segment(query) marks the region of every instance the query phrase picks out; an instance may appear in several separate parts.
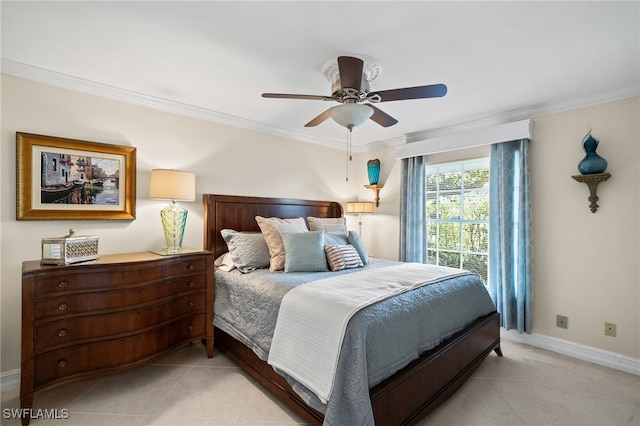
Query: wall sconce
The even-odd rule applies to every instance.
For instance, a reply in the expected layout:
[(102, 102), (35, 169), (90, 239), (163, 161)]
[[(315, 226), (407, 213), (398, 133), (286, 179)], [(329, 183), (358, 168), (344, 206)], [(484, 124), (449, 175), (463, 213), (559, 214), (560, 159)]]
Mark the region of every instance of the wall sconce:
[(370, 184), (364, 187), (373, 191), (375, 195), (375, 199), (376, 207), (380, 206), (379, 205), (379, 193), (383, 186), (379, 182), (381, 164), (379, 159), (372, 159), (367, 162), (367, 170), (369, 182)]
[(373, 202), (366, 202), (359, 201), (355, 202), (346, 202), (346, 214), (358, 214), (359, 218), (359, 223), (358, 221), (359, 229), (359, 235), (362, 235), (361, 226), (362, 228), (362, 213), (373, 213), (374, 209)]
[(591, 128), (583, 139), (582, 142), (586, 155), (578, 164), (578, 171), (582, 174), (571, 176), (575, 180), (587, 184), (590, 192), (589, 200), (592, 213), (595, 213), (599, 207), (597, 203), (599, 199), (596, 193), (598, 184), (605, 181), (611, 177), (611, 173), (605, 173), (607, 165), (607, 161), (596, 153), (599, 141), (591, 135)]
[(384, 187), (382, 184), (377, 184), (373, 185), (364, 185), (364, 187), (369, 189), (373, 191), (375, 195), (375, 206), (379, 208), (379, 199), (380, 201), (379, 194), (380, 190)]
[(183, 236), (187, 218), (188, 211), (177, 204), (176, 201), (195, 201), (195, 174), (183, 171), (166, 169), (152, 169), (151, 174), (149, 196), (152, 199), (157, 199), (172, 200), (171, 204), (160, 212), (165, 239), (167, 247), (159, 251), (153, 251), (158, 254), (165, 255), (177, 254), (182, 251)]
[(590, 208), (593, 214), (596, 212), (599, 206), (598, 206), (597, 202), (599, 198), (596, 193), (598, 184), (601, 182), (605, 181), (611, 177), (611, 173), (597, 173), (599, 174), (577, 175), (571, 176), (575, 180), (587, 184), (591, 195), (587, 198), (590, 202)]

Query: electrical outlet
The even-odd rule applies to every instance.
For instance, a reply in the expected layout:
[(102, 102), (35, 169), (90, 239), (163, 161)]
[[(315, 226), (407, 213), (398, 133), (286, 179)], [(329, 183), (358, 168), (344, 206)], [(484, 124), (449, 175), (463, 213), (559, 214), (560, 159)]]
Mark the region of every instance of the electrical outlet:
[(605, 322), (605, 335), (608, 336), (616, 337), (616, 325), (615, 323), (611, 323)]
[(568, 318), (567, 316), (557, 315), (556, 325), (557, 327), (567, 329), (568, 327)]

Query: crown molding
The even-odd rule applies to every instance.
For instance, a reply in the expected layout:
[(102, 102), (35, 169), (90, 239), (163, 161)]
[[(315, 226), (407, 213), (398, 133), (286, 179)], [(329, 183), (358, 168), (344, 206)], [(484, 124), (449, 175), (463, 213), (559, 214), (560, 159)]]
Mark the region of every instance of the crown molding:
[[(111, 99), (217, 123), (277, 136), (336, 149), (344, 149), (344, 141), (323, 138), (289, 130), (199, 107), (152, 96), (96, 82), (2, 58), (1, 64), (1, 73), (11, 76)], [(511, 122), (564, 111), (623, 99), (640, 95), (640, 86), (562, 102), (489, 113), (469, 118), (463, 122), (421, 132), (417, 132), (398, 137), (352, 146), (353, 152), (364, 152), (397, 146), (413, 142), (451, 134), (459, 131)]]
[(561, 102), (503, 110), (470, 117), (463, 122), (455, 123), (437, 128), (424, 131), (411, 133), (406, 135), (406, 142), (411, 143), (450, 135), (458, 132), (475, 130), (475, 129), (501, 125), (513, 122), (532, 118), (591, 106), (625, 99), (633, 97), (640, 96), (640, 85), (611, 92), (595, 94), (587, 97), (576, 98)]
[[(7, 75), (49, 85), (132, 104), (235, 127), (269, 134), (309, 143), (321, 145), (337, 149), (344, 149), (344, 141), (340, 141), (317, 137), (261, 123), (231, 115), (187, 104), (156, 97), (100, 83), (26, 64), (2, 58), (1, 67), (1, 73)], [(359, 146), (354, 146), (353, 151), (367, 151), (367, 147)]]

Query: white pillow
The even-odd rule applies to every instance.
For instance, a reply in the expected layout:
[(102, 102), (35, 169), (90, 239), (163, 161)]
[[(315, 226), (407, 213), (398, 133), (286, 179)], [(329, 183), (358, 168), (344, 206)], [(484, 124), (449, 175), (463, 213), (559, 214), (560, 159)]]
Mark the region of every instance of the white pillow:
[(219, 269), (227, 272), (232, 270), (235, 269), (235, 266), (230, 254), (230, 253), (227, 252), (217, 258), (214, 262), (214, 269)]
[(331, 233), (339, 233), (345, 235), (347, 234), (346, 217), (334, 218), (327, 218), (307, 217), (308, 222), (310, 231), (323, 231)]

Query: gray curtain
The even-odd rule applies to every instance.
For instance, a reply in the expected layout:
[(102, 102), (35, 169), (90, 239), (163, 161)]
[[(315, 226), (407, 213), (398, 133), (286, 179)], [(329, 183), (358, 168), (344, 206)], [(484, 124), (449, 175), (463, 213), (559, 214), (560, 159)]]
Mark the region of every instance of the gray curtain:
[(531, 333), (532, 319), (532, 290), (530, 198), (528, 139), (512, 141), (491, 145), (490, 174), (489, 252), (489, 291), (498, 311), (501, 315), (501, 325), (506, 329), (516, 329), (520, 333)]
[(401, 195), (400, 246), (400, 260), (407, 262), (427, 263), (426, 207), (426, 178), (425, 174), (426, 156), (417, 156), (403, 159), (401, 167), (402, 175), (401, 187), (402, 191)]

